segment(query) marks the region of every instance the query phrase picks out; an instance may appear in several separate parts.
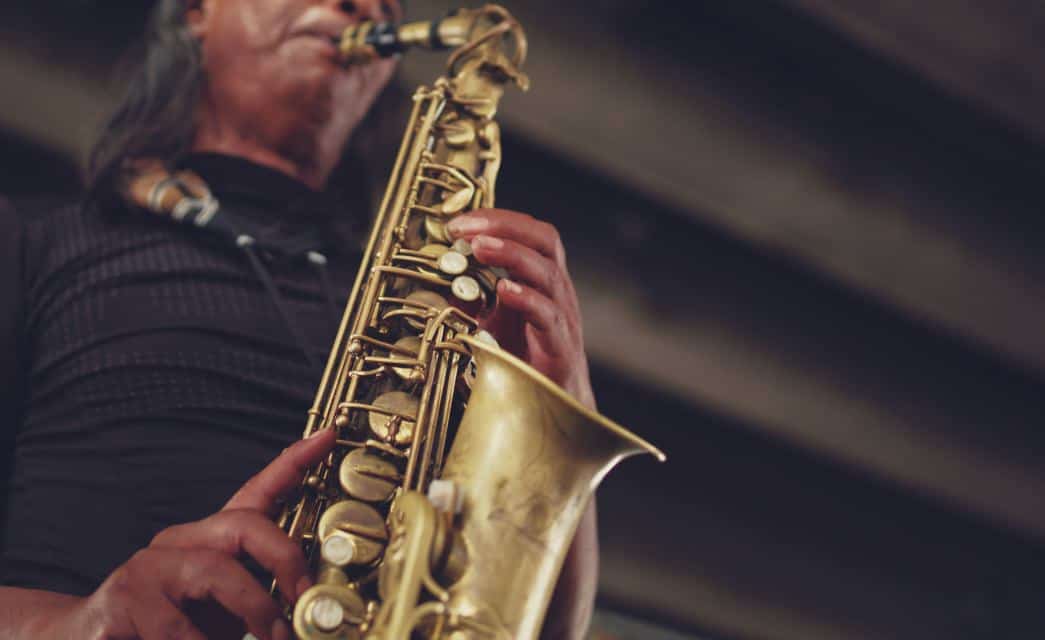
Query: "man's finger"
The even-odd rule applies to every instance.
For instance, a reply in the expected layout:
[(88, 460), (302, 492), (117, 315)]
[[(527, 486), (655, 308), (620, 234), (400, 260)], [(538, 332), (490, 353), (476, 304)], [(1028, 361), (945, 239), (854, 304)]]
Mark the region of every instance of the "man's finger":
[(189, 550), (194, 549), (207, 549), (224, 553), (233, 558), (246, 553), (274, 576), (281, 591), (290, 603), (300, 597), (302, 580), (309, 576), (301, 548), (267, 517), (253, 510), (231, 510), (227, 509), (201, 521), (168, 528), (158, 534), (153, 540), (149, 547)]
[(446, 228), (453, 237), (469, 239), (481, 234), (514, 241), (524, 245), (559, 263), (564, 262), (564, 252), (558, 231), (554, 226), (523, 213), (500, 209), (480, 209), (456, 217), (448, 223)]
[(552, 358), (558, 358), (567, 354), (571, 328), (569, 319), (561, 308), (545, 295), (533, 288), (507, 279), (501, 279), (498, 284), (498, 302), (508, 308), (521, 313), (526, 322), (536, 329), (533, 335), (537, 338), (543, 351)]
[(253, 509), (273, 516), (280, 499), (299, 488), (307, 471), (326, 456), (333, 447), (336, 438), (333, 429), (324, 429), (305, 439), (297, 442), (283, 452), (264, 469), (246, 482), (228, 502), (223, 509)]
[(518, 242), (485, 235), (477, 235), (471, 242), (476, 259), (483, 264), (507, 269), (512, 279), (530, 285), (550, 298), (566, 303), (572, 302), (567, 299), (568, 292), (563, 285), (561, 271), (554, 261), (535, 250)]
[(159, 576), (166, 594), (176, 605), (183, 606), (190, 601), (212, 600), (245, 624), (250, 633), (261, 639), (270, 639), (275, 622), (282, 619), (280, 608), (263, 587), (237, 561), (219, 552), (204, 550), (187, 551), (171, 549), (150, 549), (150, 563)]
[(189, 618), (172, 603), (163, 592), (153, 589), (144, 588), (136, 590), (132, 596), (134, 603), (131, 613), (132, 622), (139, 637), (145, 640), (156, 638), (177, 638), (187, 640), (207, 640), (202, 631), (193, 625)]

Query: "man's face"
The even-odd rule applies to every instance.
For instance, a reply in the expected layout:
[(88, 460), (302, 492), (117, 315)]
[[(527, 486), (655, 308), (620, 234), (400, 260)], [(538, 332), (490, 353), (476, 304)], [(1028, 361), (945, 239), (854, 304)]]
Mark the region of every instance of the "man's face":
[(286, 154), (297, 155), (318, 153), (315, 144), (341, 146), (390, 78), (395, 62), (382, 61), (346, 69), (337, 63), (335, 41), (347, 26), (365, 20), (399, 20), (399, 0), (356, 0), (352, 3), (323, 0), (201, 0), (198, 9), (189, 12), (189, 21), (202, 40), (206, 109), (225, 134), (254, 137)]

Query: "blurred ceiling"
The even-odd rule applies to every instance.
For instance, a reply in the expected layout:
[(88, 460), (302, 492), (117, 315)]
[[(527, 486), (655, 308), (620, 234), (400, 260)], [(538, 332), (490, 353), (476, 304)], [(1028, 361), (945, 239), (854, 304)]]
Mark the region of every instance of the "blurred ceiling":
[[(998, 630), (1032, 624), (1020, 598), (1042, 586), (1031, 569), (1043, 563), (1045, 461), (1045, 265), (1039, 188), (1045, 177), (1045, 10), (1028, 0), (935, 0), (921, 3), (800, 0), (716, 3), (518, 0), (508, 4), (530, 32), (532, 92), (504, 100), (508, 155), (499, 202), (550, 217), (563, 230), (585, 312), (585, 328), (603, 409), (669, 449), (673, 462), (622, 469), (605, 487), (603, 596), (607, 602), (677, 625), (745, 638), (960, 637), (999, 637)], [(141, 24), (149, 3), (20, 0), (0, 8), (0, 127), (9, 139), (8, 155), (66, 167), (81, 154), (92, 126), (116, 94), (107, 77)], [(438, 57), (405, 58), (401, 81), (407, 89), (437, 76)], [(413, 17), (437, 16), (452, 5), (438, 0), (410, 0)], [(633, 538), (636, 520), (658, 532), (645, 540)], [(20, 181), (8, 178), (0, 188), (18, 191)]]

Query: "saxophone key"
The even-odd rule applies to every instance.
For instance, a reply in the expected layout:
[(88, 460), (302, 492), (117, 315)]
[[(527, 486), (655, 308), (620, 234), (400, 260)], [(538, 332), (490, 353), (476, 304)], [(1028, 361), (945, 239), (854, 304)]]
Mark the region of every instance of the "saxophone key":
[(387, 501), (402, 478), (398, 468), (393, 462), (365, 449), (357, 449), (344, 456), (339, 469), (339, 483), (344, 492), (354, 498), (372, 503)]
[(391, 391), (381, 394), (371, 405), (375, 408), (368, 412), (368, 416), (370, 427), (373, 433), (383, 440), (402, 446), (409, 445), (413, 440), (416, 415), (419, 404), (418, 399), (404, 391)]
[(421, 344), (421, 339), (416, 336), (406, 336), (396, 341), (394, 345), (397, 349), (390, 356), (395, 359), (401, 359), (405, 362), (410, 363), (403, 366), (393, 366), (392, 371), (403, 380), (411, 381), (415, 381), (419, 378), (417, 368), (412, 364), (420, 350)]
[(458, 213), (464, 210), (471, 203), (475, 196), (475, 187), (469, 184), (449, 195), (442, 203), (440, 208), (443, 213), (448, 215)]
[(348, 566), (352, 561), (356, 553), (356, 546), (354, 540), (349, 534), (338, 531), (331, 535), (321, 544), (321, 556), (325, 562), (339, 568)]
[(468, 269), (469, 261), (467, 257), (453, 250), (449, 250), (441, 255), (438, 259), (438, 267), (444, 274), (456, 276), (463, 274)]
[(482, 289), (490, 296), (495, 296), (497, 283), (502, 278), (507, 277), (507, 273), (499, 274), (496, 268), (484, 267), (473, 271), (474, 276)]
[[(325, 561), (324, 549), (332, 538), (339, 538), (330, 549), (333, 559), (345, 560), (344, 565), (331, 562), (337, 566), (368, 566), (380, 557), (383, 553), (388, 541), (388, 534), (383, 516), (373, 507), (357, 500), (343, 500), (332, 505), (325, 510), (319, 520), (317, 527), (317, 535), (320, 545), (320, 552)], [(345, 558), (350, 543), (351, 555)]]
[(428, 215), (425, 218), (424, 226), (428, 240), (441, 243), (448, 244), (452, 241), (447, 234), (445, 229), (444, 220), (438, 216)]
[(434, 244), (427, 244), (418, 249), (418, 253), (425, 255), (432, 258), (437, 259), (450, 249), (445, 245), (432, 243)]
[(333, 632), (344, 623), (345, 613), (343, 606), (334, 598), (324, 597), (317, 600), (312, 606), (310, 611), (312, 619), (319, 630), (325, 632)]
[(455, 297), (464, 302), (475, 302), (480, 298), (481, 288), (477, 280), (471, 276), (461, 275), (454, 279), (451, 285), (451, 290)]
[(423, 331), (426, 326), (426, 316), (435, 315), (447, 307), (448, 303), (444, 297), (435, 292), (422, 289), (409, 294), (405, 299), (413, 304), (403, 307), (418, 313), (404, 316), (405, 322), (418, 331)]
[(340, 640), (356, 640), (362, 636), (358, 628), (366, 619), (366, 605), (361, 597), (351, 588), (343, 585), (325, 584), (317, 584), (304, 592), (295, 607), (293, 617), (293, 627), (297, 638), (325, 638)]
[(454, 251), (466, 257), (472, 256), (473, 250), (470, 241), (460, 237), (459, 239), (455, 240), (451, 248)]
[[(404, 251), (396, 255), (403, 257), (411, 257), (421, 259), (412, 261), (419, 273), (437, 277), (439, 276), (438, 262), (440, 257), (450, 249), (445, 245), (432, 243), (425, 245), (411, 254), (408, 254)], [(397, 278), (394, 290), (401, 290), (413, 283), (405, 278)]]

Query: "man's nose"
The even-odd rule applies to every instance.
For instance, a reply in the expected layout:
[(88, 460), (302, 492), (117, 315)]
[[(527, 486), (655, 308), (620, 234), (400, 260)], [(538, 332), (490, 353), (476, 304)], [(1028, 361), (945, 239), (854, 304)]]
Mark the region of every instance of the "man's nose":
[(401, 19), (399, 0), (343, 0), (335, 1), (331, 0), (328, 4), (348, 15), (361, 20), (375, 20), (384, 21)]

